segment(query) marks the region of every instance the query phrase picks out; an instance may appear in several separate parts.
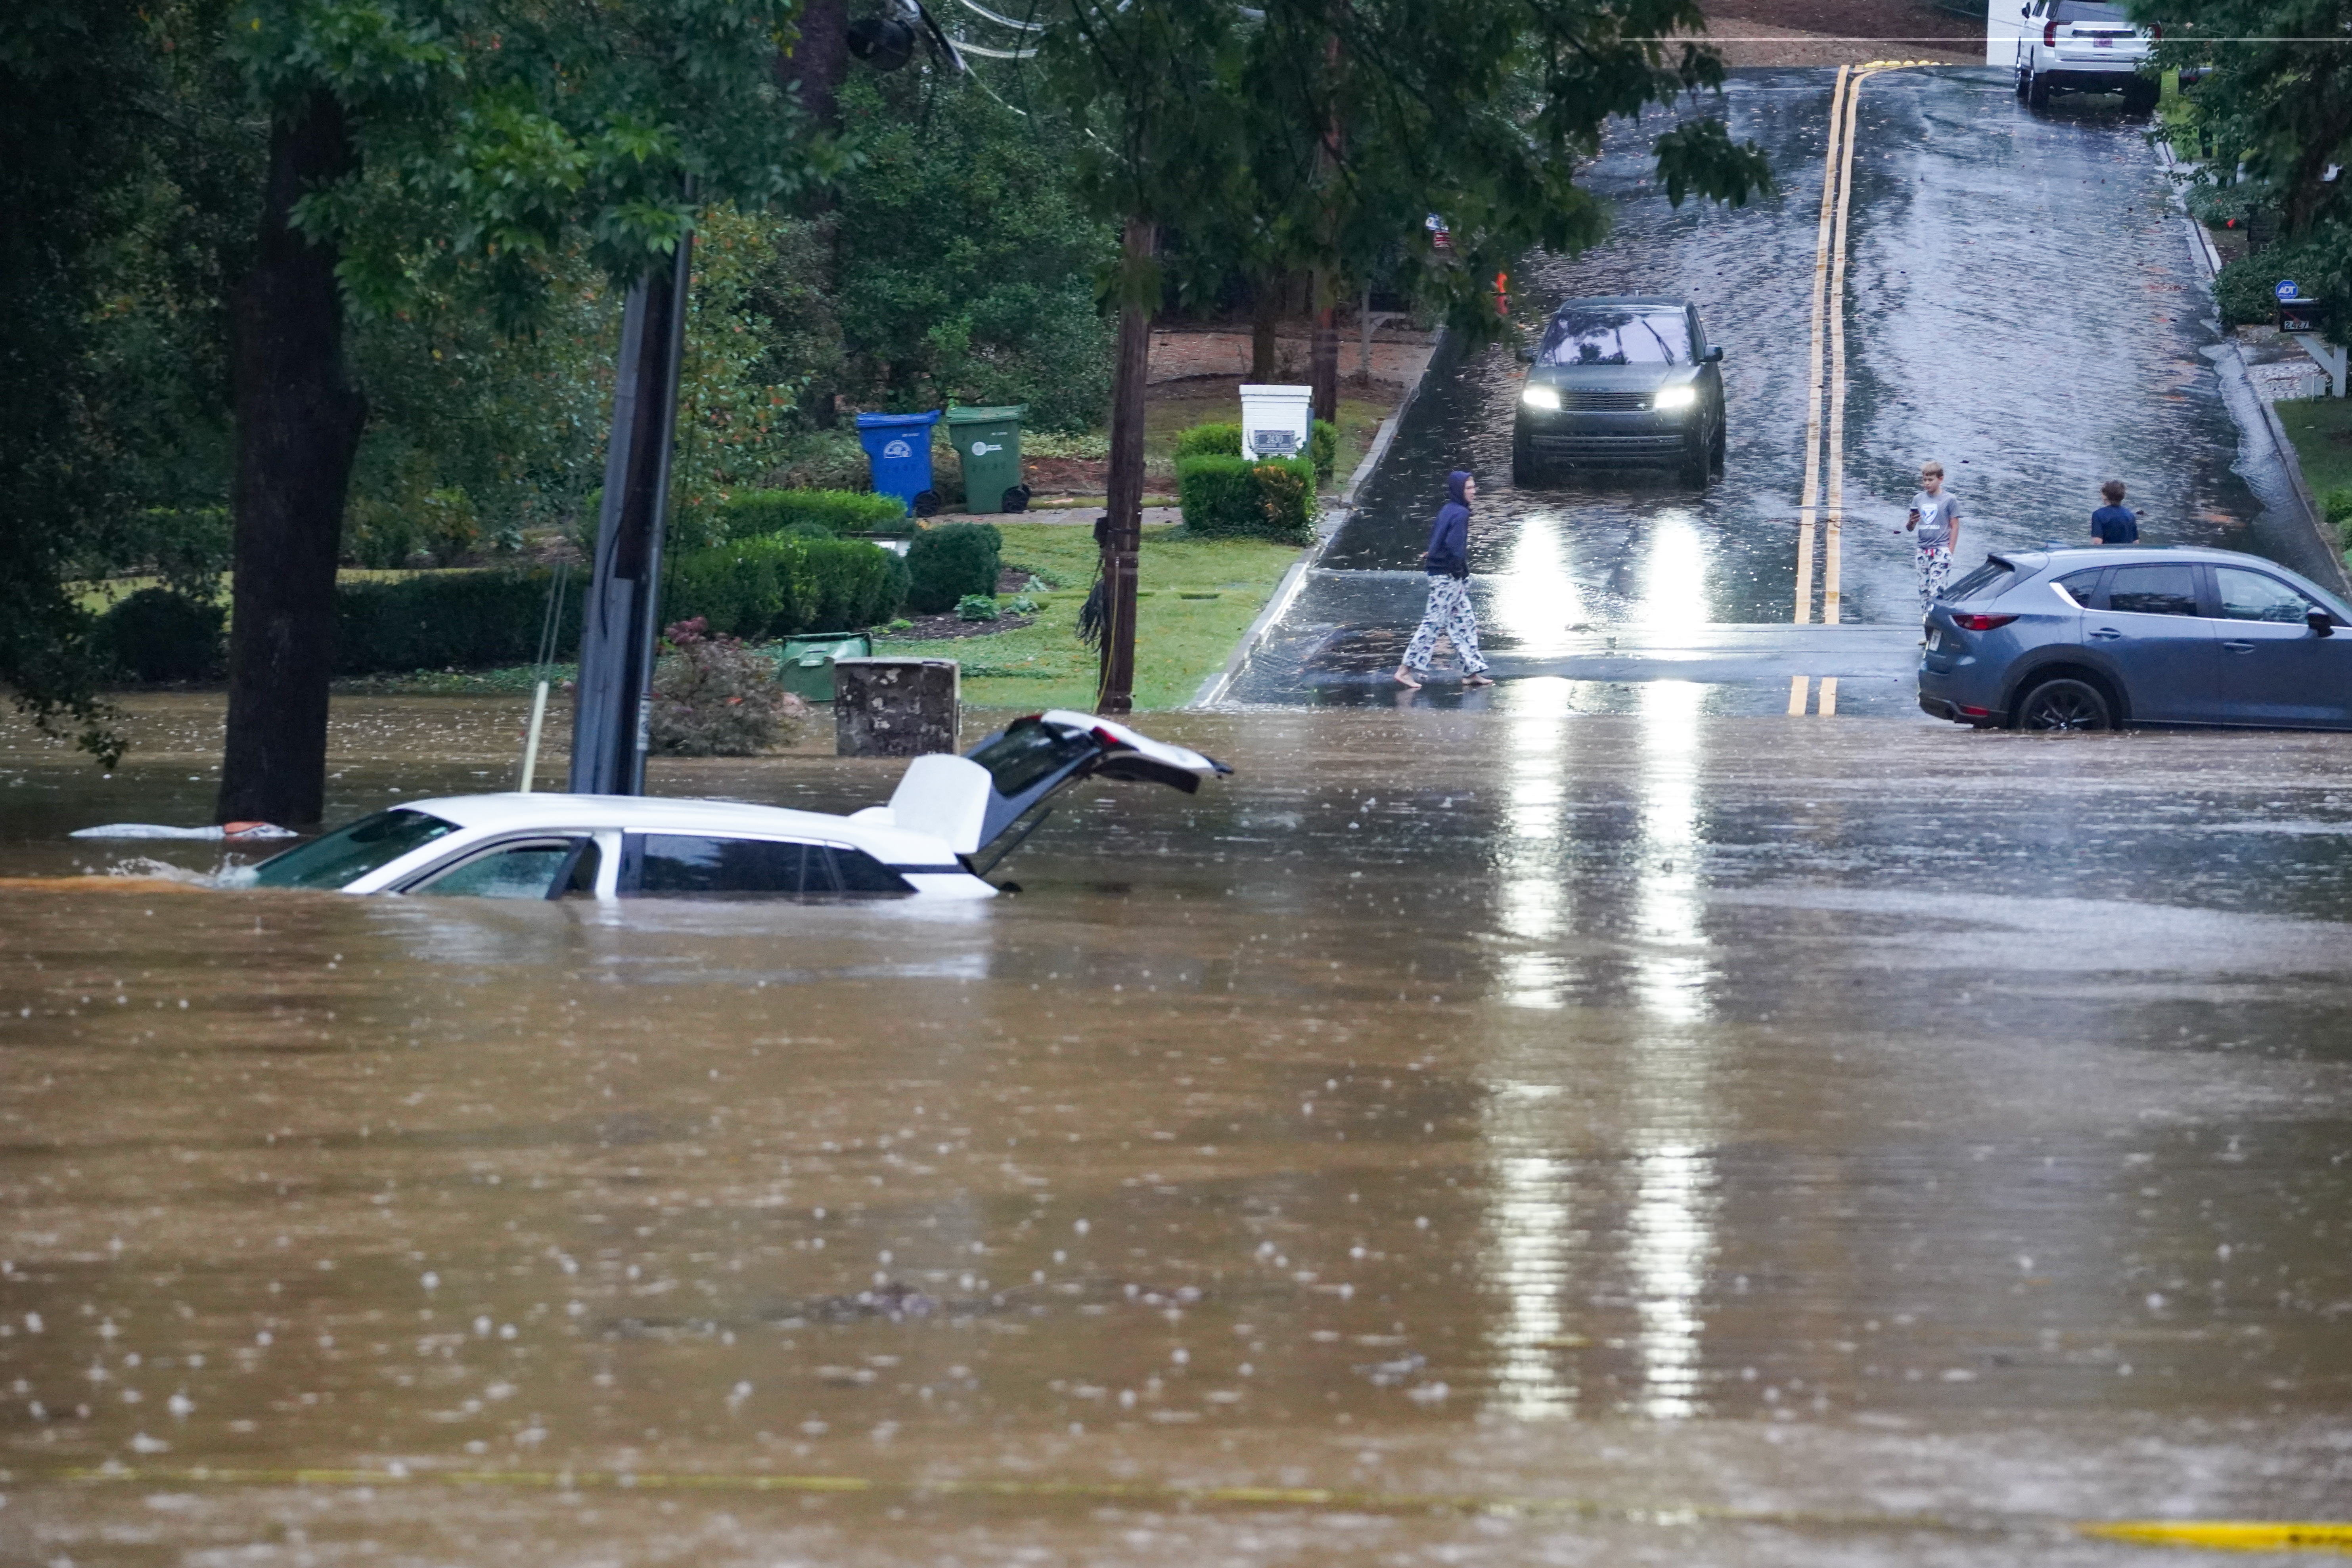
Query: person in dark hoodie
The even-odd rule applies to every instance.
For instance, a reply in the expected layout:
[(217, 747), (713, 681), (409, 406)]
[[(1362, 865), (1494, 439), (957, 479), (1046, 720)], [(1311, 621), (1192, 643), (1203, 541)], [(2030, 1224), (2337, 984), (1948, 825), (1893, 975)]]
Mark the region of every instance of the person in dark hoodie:
[(1436, 515), (1424, 561), (1430, 582), (1430, 595), (1425, 615), (1410, 641), (1393, 679), (1404, 687), (1418, 689), (1428, 673), (1439, 637), (1450, 637), (1465, 671), (1465, 686), (1492, 685), (1486, 663), (1478, 650), (1476, 621), (1469, 601), (1469, 575), (1466, 549), (1470, 505), (1476, 494), (1475, 480), (1468, 471), (1455, 470), (1447, 477), (1450, 499)]

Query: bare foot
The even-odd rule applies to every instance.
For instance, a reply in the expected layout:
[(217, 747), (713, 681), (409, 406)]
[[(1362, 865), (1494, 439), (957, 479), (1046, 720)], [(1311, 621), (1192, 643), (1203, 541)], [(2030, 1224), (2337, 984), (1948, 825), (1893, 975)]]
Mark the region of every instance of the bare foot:
[(1406, 688), (1417, 689), (1422, 686), (1422, 682), (1412, 678), (1409, 668), (1401, 665), (1394, 673), (1393, 678), (1397, 683)]
[(1493, 679), (1482, 673), (1466, 676), (1462, 684), (1465, 687), (1481, 687), (1494, 684)]

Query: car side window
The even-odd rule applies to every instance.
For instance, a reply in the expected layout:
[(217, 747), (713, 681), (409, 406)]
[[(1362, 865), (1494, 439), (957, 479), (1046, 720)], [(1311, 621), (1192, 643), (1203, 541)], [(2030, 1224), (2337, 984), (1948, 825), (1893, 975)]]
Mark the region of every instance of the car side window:
[(2309, 610), (2318, 607), (2306, 596), (2287, 584), (2266, 574), (2246, 569), (2224, 566), (2214, 569), (2223, 619), (2303, 624)]
[[(648, 897), (700, 897), (739, 895), (798, 895), (803, 890), (805, 864), (813, 848), (821, 856), (824, 848), (794, 841), (755, 840), (686, 835), (646, 835), (631, 840), (635, 873), (622, 891)], [(829, 891), (829, 877), (819, 882), (817, 890)]]
[[(865, 852), (845, 847), (835, 846), (813, 851), (813, 862), (816, 854), (828, 853), (839, 891), (849, 894), (896, 893), (912, 891), (912, 886), (896, 871)], [(812, 891), (816, 890), (812, 878)]]
[(536, 900), (547, 900), (560, 874), (572, 869), (579, 859), (579, 841), (562, 839), (509, 843), (467, 859), (411, 889), (425, 895)]
[(2185, 564), (2116, 566), (2106, 586), (2107, 608), (2112, 612), (2197, 616), (2200, 613), (2194, 568)]
[(2055, 585), (2063, 589), (2077, 605), (2086, 608), (2098, 607), (2095, 603), (2099, 579), (2105, 568), (2093, 568), (2076, 572), (2057, 580)]

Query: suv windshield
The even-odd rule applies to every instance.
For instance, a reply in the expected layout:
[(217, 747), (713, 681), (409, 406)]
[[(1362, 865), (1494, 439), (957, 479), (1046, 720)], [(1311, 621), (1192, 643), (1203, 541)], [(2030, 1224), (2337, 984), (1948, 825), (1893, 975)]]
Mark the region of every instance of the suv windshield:
[(396, 808), (373, 815), (266, 861), (255, 868), (251, 886), (336, 889), (420, 847), (455, 831), (455, 825), (412, 808)]
[(2050, 14), (2051, 21), (2064, 23), (2080, 22), (2101, 23), (2127, 27), (2133, 25), (2120, 5), (2102, 3), (2098, 0), (2057, 0)]
[(1551, 321), (1538, 352), (1538, 362), (1545, 365), (1685, 364), (1693, 363), (1687, 317), (1679, 310), (1577, 307), (1562, 310)]

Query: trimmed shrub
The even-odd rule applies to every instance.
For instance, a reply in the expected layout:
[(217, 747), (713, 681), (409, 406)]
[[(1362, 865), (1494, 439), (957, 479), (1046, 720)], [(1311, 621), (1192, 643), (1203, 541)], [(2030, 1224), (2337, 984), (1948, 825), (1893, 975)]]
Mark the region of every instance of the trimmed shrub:
[(959, 599), (955, 606), (955, 612), (959, 619), (967, 622), (983, 622), (999, 618), (1000, 613), (998, 603), (992, 595), (969, 594)]
[(1255, 464), (1238, 457), (1202, 456), (1181, 459), (1177, 465), (1179, 497), (1187, 531), (1207, 536), (1247, 536), (1299, 543), (1312, 542), (1316, 489), (1311, 459), (1273, 459)]
[(908, 605), (917, 613), (936, 614), (952, 610), (965, 595), (993, 595), (1001, 570), (1002, 533), (992, 523), (955, 523), (927, 529), (917, 534), (905, 559), (908, 574)]
[(99, 620), (96, 635), (100, 650), (110, 664), (127, 677), (144, 682), (208, 679), (219, 674), (225, 664), (226, 608), (159, 587), (150, 587), (134, 593), (110, 607)]
[(833, 534), (868, 532), (898, 533), (911, 531), (912, 524), (898, 497), (839, 489), (771, 489), (739, 493), (720, 506), (722, 537), (730, 540), (780, 533), (802, 524), (818, 524)]
[(653, 677), (647, 724), (651, 748), (660, 753), (693, 756), (741, 756), (757, 754), (787, 736), (810, 711), (801, 699), (784, 690), (775, 661), (730, 636), (711, 634), (698, 616), (670, 625), (664, 635), (672, 650), (658, 660)]
[(772, 537), (744, 540), (677, 556), (670, 568), (665, 605), (678, 617), (704, 619), (711, 634), (751, 639), (774, 638), (803, 632), (860, 629), (889, 619), (908, 595), (908, 564), (893, 552), (865, 542)]
[(2276, 284), (2289, 278), (2297, 279), (2305, 291), (2325, 290), (2334, 269), (2316, 247), (2303, 242), (2271, 245), (2258, 254), (2239, 258), (2224, 266), (2213, 280), (2214, 298), (2226, 325), (2263, 324), (2274, 321), (2277, 309)]
[(1318, 480), (1327, 482), (1333, 477), (1337, 456), (1338, 430), (1332, 422), (1317, 419), (1310, 423), (1309, 454)]
[[(335, 672), (345, 676), (446, 668), (478, 668), (524, 664), (536, 657), (552, 574), (545, 571), (451, 571), (392, 581), (342, 583), (336, 589), (338, 636)], [(570, 658), (579, 643), (583, 574), (574, 573), (567, 588), (556, 657)]]
[(1205, 423), (1190, 427), (1179, 435), (1174, 455), (1177, 459), (1198, 456), (1219, 456), (1239, 458), (1242, 452), (1242, 426), (1238, 423)]

